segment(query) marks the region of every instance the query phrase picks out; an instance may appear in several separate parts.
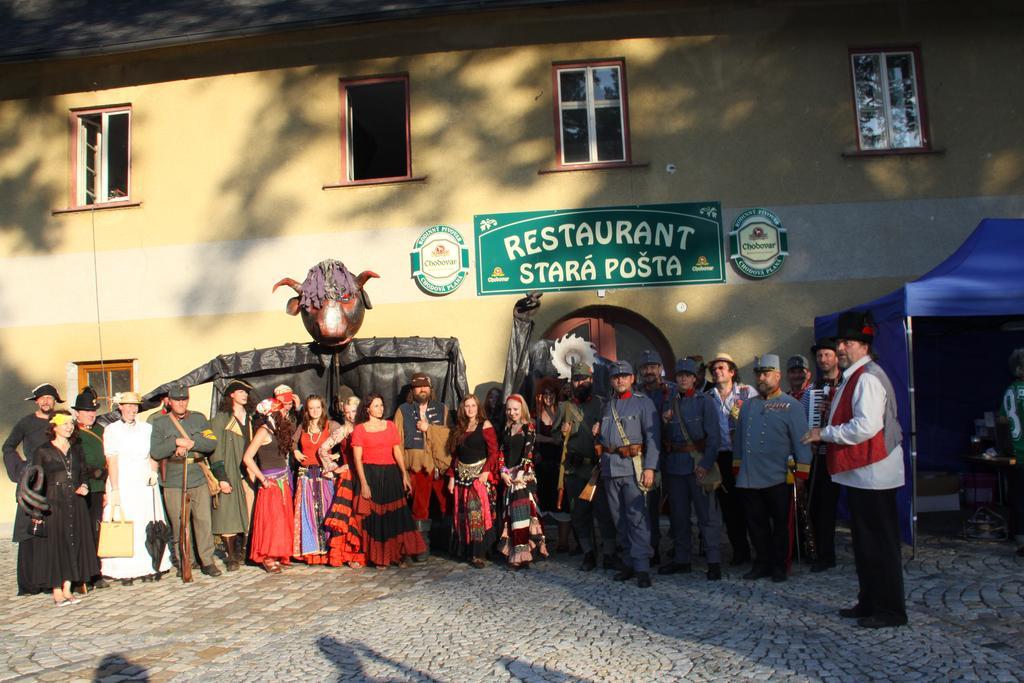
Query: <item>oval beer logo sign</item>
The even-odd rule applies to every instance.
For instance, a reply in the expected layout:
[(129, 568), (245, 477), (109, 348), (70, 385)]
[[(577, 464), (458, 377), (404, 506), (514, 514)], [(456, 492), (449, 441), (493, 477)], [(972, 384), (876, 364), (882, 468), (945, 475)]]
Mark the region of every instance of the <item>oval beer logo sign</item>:
[(753, 208), (742, 212), (734, 222), (730, 233), (731, 259), (736, 269), (744, 276), (755, 279), (767, 278), (779, 270), (788, 254), (788, 236), (779, 219), (773, 212), (762, 208)]
[(412, 275), (423, 292), (435, 295), (446, 295), (458, 288), (465, 278), (469, 267), (468, 251), (461, 235), (457, 230), (445, 225), (436, 225), (425, 230), (416, 241), (411, 256)]

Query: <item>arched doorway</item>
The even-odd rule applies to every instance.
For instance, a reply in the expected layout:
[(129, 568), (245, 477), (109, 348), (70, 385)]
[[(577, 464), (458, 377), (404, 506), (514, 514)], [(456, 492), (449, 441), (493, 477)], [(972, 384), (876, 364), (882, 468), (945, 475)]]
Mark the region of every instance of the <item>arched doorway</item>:
[(552, 325), (544, 334), (545, 339), (555, 340), (569, 333), (573, 333), (594, 345), (599, 355), (610, 360), (625, 360), (635, 364), (643, 350), (653, 349), (661, 356), (663, 365), (669, 374), (673, 371), (675, 359), (671, 344), (660, 330), (644, 317), (632, 311), (614, 306), (594, 305), (575, 310)]

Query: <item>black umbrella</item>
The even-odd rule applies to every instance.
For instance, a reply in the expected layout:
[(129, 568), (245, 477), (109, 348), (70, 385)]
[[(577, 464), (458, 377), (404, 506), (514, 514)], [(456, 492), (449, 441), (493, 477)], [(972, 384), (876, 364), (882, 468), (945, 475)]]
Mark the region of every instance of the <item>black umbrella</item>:
[(153, 501), (153, 513), (154, 521), (150, 521), (146, 526), (146, 535), (145, 546), (151, 557), (154, 571), (159, 577), (161, 563), (165, 551), (173, 536), (170, 526), (162, 519), (157, 519), (156, 497), (154, 488)]

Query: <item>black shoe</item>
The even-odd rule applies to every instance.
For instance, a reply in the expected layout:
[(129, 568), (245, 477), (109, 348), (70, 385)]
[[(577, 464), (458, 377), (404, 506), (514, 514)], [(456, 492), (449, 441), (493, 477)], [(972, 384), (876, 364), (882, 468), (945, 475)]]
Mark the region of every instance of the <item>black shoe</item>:
[(707, 571), (707, 580), (712, 581), (718, 581), (722, 579), (722, 574), (721, 565), (718, 563), (709, 563)]
[(92, 584), (92, 589), (100, 589), (107, 588), (111, 585), (104, 578), (100, 577), (95, 580)]
[(751, 560), (751, 556), (748, 554), (740, 554), (734, 556), (730, 561), (730, 566), (740, 566), (749, 563)]
[(829, 562), (814, 562), (811, 567), (810, 571), (813, 573), (818, 573), (826, 571), (831, 568), (835, 568), (836, 564), (834, 561)]
[(141, 577), (141, 581), (145, 583), (153, 582), (155, 579), (155, 575), (153, 574), (148, 574)]
[(870, 609), (858, 603), (854, 607), (840, 609), (838, 613), (840, 617), (845, 618), (858, 619), (871, 616), (872, 613)]
[(201, 567), (201, 572), (208, 576), (214, 577), (218, 577), (222, 575), (222, 571), (214, 564), (211, 564)]
[(616, 554), (605, 554), (602, 558), (602, 568), (606, 570), (610, 570), (621, 571), (625, 566), (620, 557)]
[(889, 617), (885, 617), (878, 615), (862, 617), (857, 620), (858, 627), (877, 629), (880, 628), (895, 627), (907, 625), (907, 618), (894, 616)]
[(780, 569), (771, 571), (771, 578), (772, 582), (777, 583), (781, 583), (787, 581), (787, 575), (785, 569)]
[(741, 577), (746, 580), (756, 580), (773, 576), (772, 575), (772, 570), (769, 568), (755, 566), (755, 567)]
[(679, 573), (691, 573), (692, 569), (691, 563), (687, 562), (685, 563), (671, 562), (660, 567), (658, 570), (658, 575), (669, 575)]
[[(632, 578), (636, 575), (635, 571), (631, 568), (626, 567), (619, 571), (613, 576), (613, 580), (621, 582), (626, 581)], [(649, 581), (649, 575), (648, 578)]]
[(637, 578), (637, 584), (639, 588), (648, 588), (652, 586), (650, 575), (648, 572), (640, 572), (636, 574)]
[(135, 580), (131, 578), (127, 578), (125, 579), (121, 579), (120, 581), (122, 586), (129, 586), (133, 585), (134, 581)]
[(596, 561), (593, 552), (585, 553), (581, 564), (579, 568), (581, 571), (588, 572), (594, 570), (596, 567)]

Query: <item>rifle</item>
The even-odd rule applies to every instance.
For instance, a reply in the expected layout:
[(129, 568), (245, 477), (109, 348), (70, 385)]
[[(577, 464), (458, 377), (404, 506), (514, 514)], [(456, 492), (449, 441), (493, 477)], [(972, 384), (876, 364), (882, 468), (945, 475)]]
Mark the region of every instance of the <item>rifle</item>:
[[(560, 459), (558, 481), (558, 494), (556, 507), (556, 511), (561, 509), (563, 500), (564, 488), (565, 467), (568, 443), (572, 429), (563, 434), (563, 441)], [(562, 402), (559, 406), (559, 411), (556, 415), (555, 423), (562, 424), (567, 420), (571, 422), (577, 422), (574, 418), (578, 417), (579, 424), (582, 424), (583, 414), (574, 412), (571, 415), (572, 406), (566, 402)], [(557, 419), (561, 415), (561, 420)]]
[(191, 540), (189, 532), (190, 526), (190, 496), (187, 490), (187, 470), (188, 460), (187, 452), (183, 462), (183, 467), (181, 491), (181, 511), (179, 523), (178, 555), (181, 571), (181, 576), (183, 583), (189, 583), (193, 581), (190, 556)]

